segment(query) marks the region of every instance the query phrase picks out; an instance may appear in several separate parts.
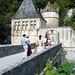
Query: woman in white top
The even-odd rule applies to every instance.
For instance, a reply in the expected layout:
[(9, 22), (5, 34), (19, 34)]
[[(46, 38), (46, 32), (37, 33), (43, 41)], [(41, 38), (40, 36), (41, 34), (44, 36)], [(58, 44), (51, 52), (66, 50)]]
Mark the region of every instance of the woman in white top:
[(39, 35), (39, 40), (37, 40), (36, 45), (38, 45), (37, 48), (37, 52), (40, 52), (44, 44), (41, 38), (43, 36)]

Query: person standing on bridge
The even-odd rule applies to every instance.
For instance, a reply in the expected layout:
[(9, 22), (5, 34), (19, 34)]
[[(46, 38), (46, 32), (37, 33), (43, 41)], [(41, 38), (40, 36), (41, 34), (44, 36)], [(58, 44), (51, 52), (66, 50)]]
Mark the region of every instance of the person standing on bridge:
[(51, 45), (54, 45), (54, 37), (52, 37), (51, 41)]
[(37, 48), (37, 52), (40, 52), (42, 49), (44, 45), (44, 43), (41, 38), (43, 37), (40, 35), (39, 36), (39, 40), (37, 40), (36, 44)]
[(28, 44), (27, 39), (25, 34), (23, 34), (23, 38), (21, 39), (21, 43), (23, 46), (25, 53), (24, 51), (23, 59), (26, 58), (27, 58)]
[(44, 42), (44, 49), (46, 49), (46, 47), (47, 43), (46, 45), (47, 39), (45, 35), (43, 40)]
[(51, 45), (51, 41), (49, 37), (48, 39), (48, 45), (50, 48)]
[(27, 36), (28, 48), (27, 56), (30, 56), (32, 52), (31, 49), (30, 45), (28, 44), (30, 43), (29, 36)]

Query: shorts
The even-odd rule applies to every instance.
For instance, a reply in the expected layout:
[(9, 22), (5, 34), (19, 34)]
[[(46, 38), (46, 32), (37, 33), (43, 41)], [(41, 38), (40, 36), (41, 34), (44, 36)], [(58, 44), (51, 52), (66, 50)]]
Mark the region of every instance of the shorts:
[(45, 47), (46, 46), (46, 42), (44, 42)]
[(49, 46), (51, 46), (51, 43), (48, 43)]

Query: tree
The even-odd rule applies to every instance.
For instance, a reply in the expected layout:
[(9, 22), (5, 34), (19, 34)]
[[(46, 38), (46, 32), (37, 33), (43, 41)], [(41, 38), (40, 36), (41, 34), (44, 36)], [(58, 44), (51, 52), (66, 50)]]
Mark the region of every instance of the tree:
[(67, 18), (66, 21), (64, 18), (64, 24), (62, 25), (67, 26), (71, 26), (72, 29), (75, 30), (75, 10), (73, 10), (72, 16)]
[(58, 8), (57, 7), (59, 8), (59, 13), (60, 19), (59, 17), (60, 21), (60, 25), (64, 24), (63, 23), (63, 20), (65, 17), (67, 11), (70, 7), (69, 8), (70, 4), (70, 0), (59, 0), (61, 1), (57, 0), (54, 2), (54, 7)]
[(75, 32), (75, 9), (72, 14), (71, 23), (72, 21), (71, 27)]
[(38, 8), (44, 8), (47, 4), (49, 1), (50, 0), (34, 0)]

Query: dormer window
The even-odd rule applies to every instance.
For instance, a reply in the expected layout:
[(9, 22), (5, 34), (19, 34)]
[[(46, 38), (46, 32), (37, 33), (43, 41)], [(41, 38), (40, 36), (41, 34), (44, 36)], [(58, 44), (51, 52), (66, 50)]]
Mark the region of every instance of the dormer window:
[(46, 10), (49, 11), (49, 9)]
[(49, 7), (47, 7), (46, 11), (50, 11)]

